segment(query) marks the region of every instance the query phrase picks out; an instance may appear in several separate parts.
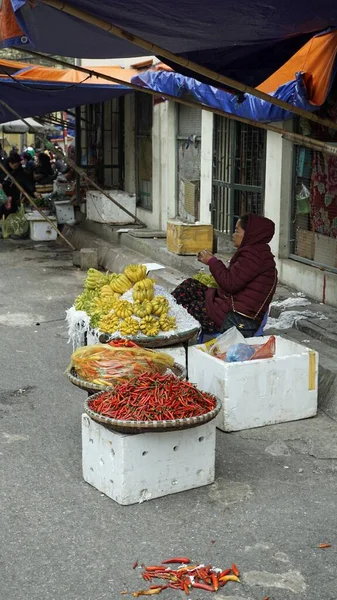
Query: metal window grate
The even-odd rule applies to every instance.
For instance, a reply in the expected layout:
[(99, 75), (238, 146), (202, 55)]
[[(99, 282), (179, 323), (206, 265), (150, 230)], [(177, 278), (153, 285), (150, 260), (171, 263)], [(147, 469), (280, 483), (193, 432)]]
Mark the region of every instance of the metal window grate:
[(213, 192), (211, 208), (212, 214), (212, 223), (215, 229), (229, 234), (233, 231), (237, 217), (246, 212), (252, 212), (258, 214), (263, 214), (265, 162), (266, 140), (266, 132), (252, 126), (230, 120), (224, 117), (215, 116), (214, 121), (213, 152)]
[(123, 189), (124, 179), (124, 98), (115, 98), (104, 103), (82, 106), (81, 111), (81, 165), (92, 179), (102, 186), (118, 189)]
[(153, 113), (153, 101), (152, 96), (142, 93), (135, 93), (135, 124), (136, 142), (135, 146), (136, 156), (136, 182), (137, 204), (140, 207), (151, 211), (153, 206), (152, 197), (152, 135)]

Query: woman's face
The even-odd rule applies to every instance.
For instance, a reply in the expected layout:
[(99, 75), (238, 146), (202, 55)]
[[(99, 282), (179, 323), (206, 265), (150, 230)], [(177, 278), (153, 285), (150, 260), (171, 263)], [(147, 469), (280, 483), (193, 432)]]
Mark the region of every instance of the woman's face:
[(233, 243), (235, 247), (235, 248), (239, 248), (241, 245), (245, 232), (243, 228), (241, 226), (240, 220), (239, 220), (236, 225), (235, 231), (233, 235)]

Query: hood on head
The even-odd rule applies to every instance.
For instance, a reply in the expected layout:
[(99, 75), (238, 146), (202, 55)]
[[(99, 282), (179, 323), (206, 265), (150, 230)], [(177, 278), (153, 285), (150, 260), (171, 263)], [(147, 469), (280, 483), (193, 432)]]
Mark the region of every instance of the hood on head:
[(259, 216), (254, 214), (249, 214), (248, 221), (242, 243), (240, 248), (244, 246), (258, 244), (268, 244), (274, 236), (275, 229), (275, 225), (273, 221), (267, 218)]

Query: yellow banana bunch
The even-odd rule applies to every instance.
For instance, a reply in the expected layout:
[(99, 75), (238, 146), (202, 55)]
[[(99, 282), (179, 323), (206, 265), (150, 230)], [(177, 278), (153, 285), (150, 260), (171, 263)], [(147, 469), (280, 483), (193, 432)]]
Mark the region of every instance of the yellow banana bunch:
[(93, 290), (102, 287), (105, 283), (105, 277), (102, 273), (95, 269), (91, 268), (88, 270), (87, 277), (85, 283), (85, 288), (88, 290)]
[(100, 321), (102, 317), (102, 315), (100, 314), (95, 314), (91, 317), (90, 322), (90, 326), (94, 329), (96, 329), (97, 328)]
[(153, 298), (151, 305), (152, 303), (152, 314), (157, 315), (155, 316), (160, 316), (163, 314), (168, 312), (169, 304), (167, 299), (163, 296), (158, 295)]
[(116, 299), (113, 297), (104, 297), (103, 296), (102, 301), (103, 314), (107, 314), (113, 310), (118, 300), (118, 298)]
[(193, 280), (194, 279), (202, 283), (208, 287), (214, 288), (218, 288), (219, 287), (216, 281), (212, 275), (210, 274), (205, 273), (202, 271), (193, 276)]
[(133, 306), (133, 314), (138, 317), (143, 318), (146, 316), (151, 314), (152, 310), (152, 302), (146, 300), (142, 302), (135, 302)]
[(115, 312), (112, 312), (106, 315), (105, 315), (99, 320), (98, 324), (98, 328), (103, 332), (108, 333), (112, 333), (116, 332), (119, 328), (120, 319), (113, 313)]
[(110, 285), (105, 285), (101, 288), (100, 292), (100, 296), (103, 297), (107, 297), (115, 299), (113, 300), (117, 300), (120, 298), (120, 294), (117, 293), (113, 291)]
[(120, 333), (124, 336), (134, 336), (138, 333), (139, 329), (139, 322), (135, 319), (131, 317), (128, 317), (120, 323), (119, 328)]
[(90, 310), (92, 303), (95, 297), (95, 291), (93, 290), (85, 290), (84, 292), (75, 299), (74, 305), (76, 310), (82, 310), (88, 313)]
[(169, 331), (176, 328), (176, 321), (175, 317), (171, 317), (166, 314), (168, 313), (164, 313), (161, 317), (160, 315), (159, 321), (160, 329), (165, 332), (165, 331)]
[(154, 280), (149, 278), (145, 278), (145, 279), (138, 282), (134, 284), (133, 291), (133, 298), (135, 302), (143, 302), (146, 300), (152, 300), (154, 296)]
[(124, 269), (124, 273), (132, 283), (137, 283), (137, 282), (145, 279), (146, 278), (147, 268), (145, 265), (130, 264)]
[(132, 286), (132, 282), (125, 276), (127, 275), (122, 274), (115, 278), (110, 281), (110, 286), (114, 292), (121, 294), (121, 295), (128, 291)]
[(121, 300), (117, 302), (116, 303), (114, 307), (114, 311), (117, 317), (124, 319), (125, 319), (132, 316), (133, 312), (133, 305), (129, 302), (125, 300)]
[(104, 305), (103, 300), (101, 297), (96, 297), (93, 301), (91, 307), (91, 311), (90, 311), (92, 315), (96, 315), (100, 314), (101, 315), (107, 313), (105, 312), (109, 312), (104, 309)]
[(155, 337), (159, 333), (160, 329), (159, 321), (156, 317), (150, 316), (146, 316), (141, 320), (140, 325), (140, 329), (143, 334), (147, 336)]

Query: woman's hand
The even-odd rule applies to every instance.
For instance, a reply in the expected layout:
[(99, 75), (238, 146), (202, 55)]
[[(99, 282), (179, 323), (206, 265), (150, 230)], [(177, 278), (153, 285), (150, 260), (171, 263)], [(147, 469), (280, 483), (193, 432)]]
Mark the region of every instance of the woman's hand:
[(208, 265), (208, 264), (210, 260), (214, 255), (210, 252), (207, 250), (201, 250), (197, 255), (197, 257), (198, 261), (206, 265)]

